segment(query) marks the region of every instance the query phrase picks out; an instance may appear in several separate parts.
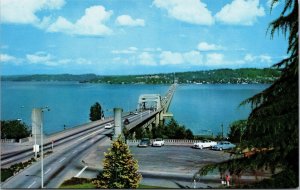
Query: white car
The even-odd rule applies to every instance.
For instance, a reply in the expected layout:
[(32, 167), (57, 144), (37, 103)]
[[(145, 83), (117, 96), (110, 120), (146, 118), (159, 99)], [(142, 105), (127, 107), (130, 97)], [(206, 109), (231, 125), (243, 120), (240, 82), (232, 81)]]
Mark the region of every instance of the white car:
[(107, 123), (104, 128), (107, 129), (109, 129), (113, 127), (114, 126), (110, 123)]
[(203, 140), (205, 141), (200, 141), (196, 143), (194, 143), (193, 147), (196, 148), (201, 149), (205, 148), (209, 148), (213, 146), (217, 145), (217, 142), (208, 140)]
[(154, 146), (159, 147), (164, 146), (164, 140), (162, 138), (158, 138), (154, 140), (152, 144), (152, 146)]

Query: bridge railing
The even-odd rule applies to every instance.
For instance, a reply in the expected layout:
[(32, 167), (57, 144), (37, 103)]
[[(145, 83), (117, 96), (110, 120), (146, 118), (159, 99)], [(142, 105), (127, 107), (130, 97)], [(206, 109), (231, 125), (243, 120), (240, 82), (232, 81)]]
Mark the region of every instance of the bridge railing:
[[(164, 139), (165, 143), (165, 145), (185, 145), (185, 146), (189, 145), (193, 145), (195, 143), (200, 142), (200, 140), (196, 140), (180, 139)], [(140, 142), (142, 140), (128, 140), (126, 141), (127, 145), (132, 146), (137, 146)], [(150, 143), (153, 144), (151, 143), (155, 140), (154, 139), (150, 139)]]

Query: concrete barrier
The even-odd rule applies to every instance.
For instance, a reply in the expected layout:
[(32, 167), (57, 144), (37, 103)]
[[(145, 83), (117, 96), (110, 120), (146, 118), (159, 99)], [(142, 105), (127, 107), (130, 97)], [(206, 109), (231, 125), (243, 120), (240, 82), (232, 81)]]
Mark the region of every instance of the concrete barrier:
[(16, 140), (14, 139), (1, 139), (1, 143), (16, 143)]
[(1, 143), (22, 143), (29, 142), (31, 137), (28, 137), (20, 139), (19, 140), (18, 142), (16, 139), (1, 139)]
[(19, 139), (19, 143), (29, 142), (31, 137), (27, 137), (25, 138)]
[[(186, 146), (190, 145), (190, 146), (197, 142), (201, 141), (200, 140), (196, 140), (180, 139), (164, 139), (165, 143), (165, 145), (181, 145)], [(126, 141), (127, 145), (132, 146), (137, 146), (139, 144), (140, 140), (128, 140)], [(150, 139), (151, 145), (154, 140), (155, 139)]]

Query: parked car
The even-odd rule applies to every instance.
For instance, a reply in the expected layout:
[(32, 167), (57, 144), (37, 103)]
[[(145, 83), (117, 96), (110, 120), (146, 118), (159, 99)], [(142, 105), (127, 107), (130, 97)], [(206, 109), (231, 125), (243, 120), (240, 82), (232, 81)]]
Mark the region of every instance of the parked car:
[(126, 125), (128, 125), (130, 122), (128, 118), (126, 118), (123, 123)]
[(199, 149), (207, 148), (211, 148), (212, 146), (217, 145), (217, 142), (208, 140), (203, 140), (205, 141), (200, 141), (196, 143), (194, 143), (193, 147)]
[(164, 146), (164, 140), (162, 138), (158, 138), (154, 140), (152, 144), (152, 146), (159, 147)]
[(114, 126), (110, 123), (107, 123), (104, 128), (107, 129), (109, 129), (113, 127)]
[(219, 144), (212, 146), (213, 151), (214, 150), (221, 150), (219, 151), (223, 150), (226, 150), (231, 149), (236, 147), (237, 146), (227, 141), (221, 141), (219, 142), (217, 143)]
[(138, 147), (145, 147), (150, 146), (150, 139), (148, 138), (142, 138), (139, 144), (138, 143)]

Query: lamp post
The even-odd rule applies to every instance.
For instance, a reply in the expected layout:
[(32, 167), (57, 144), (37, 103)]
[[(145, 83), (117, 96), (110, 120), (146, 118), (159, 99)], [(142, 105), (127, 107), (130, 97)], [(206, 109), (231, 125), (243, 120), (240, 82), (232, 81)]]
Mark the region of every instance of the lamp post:
[[(44, 158), (43, 149), (43, 116), (42, 114), (41, 127), (41, 188), (44, 188), (44, 181), (43, 176), (44, 178), (43, 165), (43, 156)], [(42, 113), (45, 111), (50, 111), (49, 107), (47, 106), (44, 108), (40, 108)]]
[[(34, 128), (35, 138), (35, 143), (34, 147), (35, 157), (37, 157), (38, 148), (36, 136), (38, 135), (36, 134), (40, 134), (41, 146), (41, 182), (41, 188), (44, 188), (43, 163), (43, 158), (44, 154), (43, 149), (43, 112), (46, 111), (50, 111), (49, 107), (47, 105), (46, 107), (38, 108), (34, 108), (32, 112), (32, 123)], [(40, 126), (40, 131), (38, 131), (38, 130)]]

